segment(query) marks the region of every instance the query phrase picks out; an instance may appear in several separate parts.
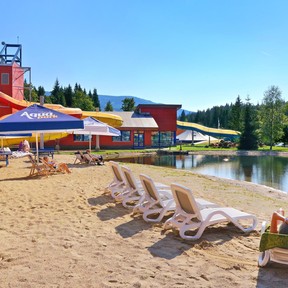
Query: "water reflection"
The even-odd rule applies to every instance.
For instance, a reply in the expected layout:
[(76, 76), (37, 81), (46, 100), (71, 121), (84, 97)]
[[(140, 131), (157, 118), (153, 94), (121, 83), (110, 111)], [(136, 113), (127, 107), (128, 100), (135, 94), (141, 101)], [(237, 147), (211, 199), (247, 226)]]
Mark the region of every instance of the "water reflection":
[(268, 186), (288, 192), (288, 157), (268, 156), (230, 156), (208, 155), (158, 155), (156, 156), (143, 156), (132, 158), (127, 158), (119, 160), (126, 162), (144, 164), (180, 169), (191, 170), (198, 173), (208, 175), (231, 179), (246, 181)]

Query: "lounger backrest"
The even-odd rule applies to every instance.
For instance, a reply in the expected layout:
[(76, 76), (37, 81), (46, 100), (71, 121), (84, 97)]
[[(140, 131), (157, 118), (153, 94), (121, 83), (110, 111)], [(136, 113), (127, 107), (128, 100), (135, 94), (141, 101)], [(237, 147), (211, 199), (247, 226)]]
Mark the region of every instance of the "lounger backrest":
[(108, 162), (111, 164), (112, 170), (114, 175), (117, 180), (117, 181), (122, 182), (124, 181), (122, 176), (121, 173), (120, 169), (119, 164), (113, 161)]
[(146, 192), (150, 197), (156, 201), (162, 202), (161, 201), (161, 199), (158, 193), (153, 180), (148, 176), (143, 174), (140, 174), (139, 177), (141, 181), (143, 187)]
[(88, 161), (89, 161), (89, 162), (93, 160), (89, 154), (87, 153), (83, 153), (83, 157)]
[(126, 180), (128, 186), (134, 190), (137, 190), (136, 181), (133, 175), (131, 170), (127, 167), (126, 166), (122, 166), (122, 170)]
[(185, 213), (189, 214), (194, 215), (200, 220), (201, 220), (201, 214), (200, 214), (198, 206), (193, 195), (192, 191), (188, 188), (179, 184), (173, 183), (172, 182), (171, 187), (171, 188), (176, 205), (180, 207)]
[(36, 162), (33, 158), (31, 154), (29, 154), (28, 157), (31, 162), (31, 163), (35, 165), (36, 163)]

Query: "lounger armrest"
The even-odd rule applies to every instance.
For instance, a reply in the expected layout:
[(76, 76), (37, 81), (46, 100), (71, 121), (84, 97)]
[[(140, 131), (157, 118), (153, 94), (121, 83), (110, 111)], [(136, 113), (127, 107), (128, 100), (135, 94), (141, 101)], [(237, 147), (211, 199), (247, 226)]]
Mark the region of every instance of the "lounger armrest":
[(261, 227), (261, 235), (266, 231), (267, 227), (267, 221), (263, 221)]

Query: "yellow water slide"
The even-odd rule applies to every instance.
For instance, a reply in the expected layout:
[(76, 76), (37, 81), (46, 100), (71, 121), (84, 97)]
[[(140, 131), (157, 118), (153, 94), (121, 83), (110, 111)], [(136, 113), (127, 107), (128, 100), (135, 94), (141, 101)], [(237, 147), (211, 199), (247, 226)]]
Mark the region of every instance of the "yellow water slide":
[[(122, 118), (120, 116), (111, 114), (109, 113), (93, 111), (83, 111), (78, 108), (68, 108), (58, 104), (47, 104), (49, 103), (43, 105), (50, 109), (52, 109), (65, 114), (73, 116), (78, 118), (83, 119), (87, 117), (92, 117), (111, 126), (116, 128), (121, 126), (123, 122)], [(19, 100), (15, 99), (8, 95), (0, 91), (0, 104), (3, 104), (18, 110), (21, 110), (28, 107), (33, 104), (36, 102), (31, 102), (24, 100)], [(59, 139), (67, 136), (67, 133), (51, 133), (47, 134), (44, 134), (44, 141)], [(19, 138), (3, 138), (3, 145), (6, 146), (16, 145), (20, 142)], [(35, 142), (35, 136), (33, 136), (25, 138), (30, 142)], [(2, 119), (8, 116), (10, 115), (4, 115)]]
[(223, 129), (211, 128), (195, 123), (189, 122), (177, 121), (177, 128), (184, 130), (193, 130), (201, 133), (207, 135), (218, 138), (220, 137), (235, 138), (240, 137), (240, 134), (242, 134), (238, 131), (226, 129)]

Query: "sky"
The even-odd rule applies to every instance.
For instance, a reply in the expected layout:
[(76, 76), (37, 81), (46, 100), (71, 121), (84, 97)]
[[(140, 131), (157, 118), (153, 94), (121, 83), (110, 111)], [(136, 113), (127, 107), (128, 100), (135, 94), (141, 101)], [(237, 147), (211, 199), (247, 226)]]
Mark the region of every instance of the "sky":
[(183, 109), (191, 111), (204, 110), (217, 106), (234, 103), (238, 95), (244, 103), (248, 96), (251, 103), (256, 105), (262, 101), (264, 93), (274, 84), (282, 91), (282, 98), (287, 101), (288, 97), (288, 32), (288, 0), (125, 0), (51, 0), (47, 1), (31, 0), (15, 0), (1, 9), (1, 22), (0, 43), (22, 44), (22, 66), (31, 67), (32, 84), (36, 87), (43, 86), (46, 91), (51, 91), (57, 78), (63, 88), (77, 83), (88, 91), (96, 88), (99, 95), (126, 96), (134, 96), (165, 104), (181, 104)]

